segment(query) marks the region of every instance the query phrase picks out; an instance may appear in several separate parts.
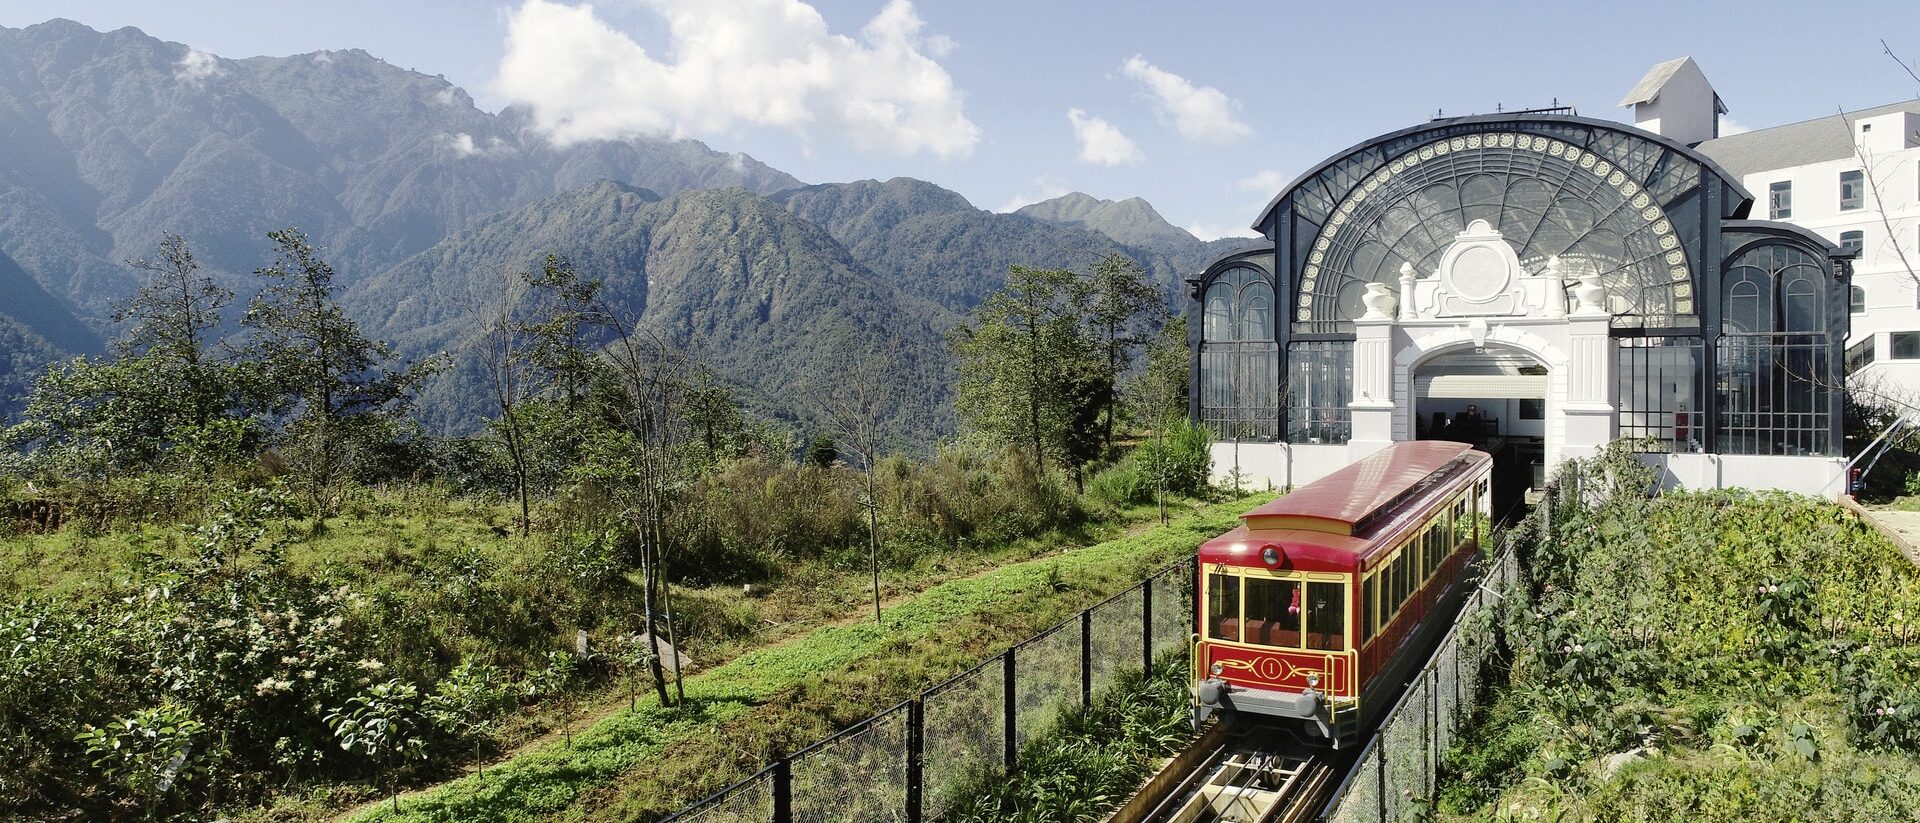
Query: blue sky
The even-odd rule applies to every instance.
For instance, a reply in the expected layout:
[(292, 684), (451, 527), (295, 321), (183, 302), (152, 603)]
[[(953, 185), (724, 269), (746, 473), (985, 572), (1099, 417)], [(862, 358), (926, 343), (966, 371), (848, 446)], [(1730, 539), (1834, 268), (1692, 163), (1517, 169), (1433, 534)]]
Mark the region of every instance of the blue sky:
[[(1614, 104), (1651, 64), (1682, 55), (1695, 56), (1743, 128), (1759, 128), (1914, 97), (1920, 86), (1882, 53), (1879, 37), (1910, 62), (1920, 60), (1920, 7), (1910, 0), (1862, 3), (1205, 3), (815, 0), (602, 0), (589, 8), (564, 0), (364, 0), (215, 2), (211, 0), (10, 0), (0, 8), (0, 25), (16, 27), (63, 15), (103, 30), (127, 25), (228, 58), (359, 47), (400, 66), (449, 77), (492, 111), (515, 100), (537, 101), (557, 140), (656, 132), (694, 136), (721, 150), (743, 151), (812, 183), (911, 175), (957, 190), (982, 208), (1000, 209), (1078, 189), (1104, 198), (1145, 197), (1173, 222), (1208, 237), (1243, 229), (1280, 185), (1326, 156), (1360, 140), (1434, 116), (1570, 103), (1590, 117), (1627, 118)], [(782, 71), (751, 63), (761, 54), (787, 51), (798, 61)]]

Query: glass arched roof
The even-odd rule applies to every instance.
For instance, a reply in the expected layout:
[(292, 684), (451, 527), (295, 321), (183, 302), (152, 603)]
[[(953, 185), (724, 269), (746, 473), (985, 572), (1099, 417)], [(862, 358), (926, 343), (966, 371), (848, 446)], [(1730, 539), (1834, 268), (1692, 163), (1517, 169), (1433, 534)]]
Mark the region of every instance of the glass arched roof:
[(1454, 236), (1477, 218), (1499, 229), (1529, 270), (1543, 270), (1549, 257), (1559, 257), (1568, 276), (1597, 272), (1608, 291), (1617, 326), (1696, 326), (1703, 180), (1727, 185), (1722, 217), (1746, 203), (1746, 192), (1704, 158), (1679, 145), (1603, 123), (1570, 117), (1505, 117), (1452, 121), (1386, 136), (1329, 161), (1278, 196), (1258, 226), (1272, 236), (1289, 229), (1293, 303), (1287, 316), (1299, 332), (1347, 332), (1364, 309), (1359, 299), (1370, 281), (1397, 287), (1402, 265), (1411, 265), (1418, 276), (1430, 276)]

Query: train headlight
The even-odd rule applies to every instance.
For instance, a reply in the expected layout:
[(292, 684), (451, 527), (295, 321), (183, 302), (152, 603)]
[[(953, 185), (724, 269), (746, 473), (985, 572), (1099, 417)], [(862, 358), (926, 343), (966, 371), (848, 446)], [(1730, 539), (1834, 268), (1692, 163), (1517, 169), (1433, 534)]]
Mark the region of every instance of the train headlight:
[(1281, 553), (1279, 548), (1271, 543), (1262, 548), (1262, 558), (1265, 563), (1270, 566), (1277, 565), (1280, 561), (1281, 557)]
[(1306, 682), (1309, 688), (1317, 688), (1320, 683), (1320, 677), (1318, 673), (1308, 673), (1306, 676)]
[(1224, 669), (1222, 663), (1216, 662), (1210, 666), (1210, 672), (1213, 676), (1217, 676), (1221, 675)]

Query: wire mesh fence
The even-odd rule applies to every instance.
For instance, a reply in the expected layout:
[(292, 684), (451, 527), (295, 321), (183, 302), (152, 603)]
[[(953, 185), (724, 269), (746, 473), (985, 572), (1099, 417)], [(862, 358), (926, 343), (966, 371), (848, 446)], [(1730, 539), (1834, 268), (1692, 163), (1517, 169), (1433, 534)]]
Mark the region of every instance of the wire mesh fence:
[(1006, 742), (1004, 654), (923, 693), (923, 751), (937, 755), (923, 759), (924, 809), (931, 812), (923, 816), (930, 820), (951, 810), (962, 798), (964, 791), (974, 782), (1005, 771)]
[(780, 757), (759, 773), (668, 818), (671, 823), (807, 823), (855, 820), (880, 823), (936, 821), (955, 807), (978, 782), (1014, 767), (1020, 746), (1047, 731), (1061, 715), (1112, 688), (1127, 671), (1140, 671), (1160, 654), (1189, 647), (1195, 568), (1190, 558), (1161, 569), (1141, 583), (915, 697), (788, 757)]
[(1078, 703), (1081, 696), (1081, 639), (1077, 620), (1071, 620), (1016, 647), (1014, 651), (1017, 675), (1015, 694), (1016, 713), (1015, 732), (1015, 749), (1020, 750), (1050, 727), (1060, 712)]
[(762, 823), (773, 819), (775, 791), (775, 767), (770, 767), (680, 813), (673, 819), (685, 823)]
[(909, 704), (901, 704), (791, 757), (791, 816), (794, 823), (837, 823), (850, 820), (871, 821), (875, 823), (901, 823), (909, 818), (906, 811), (909, 782), (910, 733)]
[(1347, 779), (1327, 805), (1324, 820), (1340, 823), (1392, 823), (1427, 819), (1427, 806), (1436, 791), (1439, 764), (1470, 717), (1482, 679), (1481, 671), (1493, 646), (1490, 634), (1494, 608), (1519, 578), (1514, 541), (1504, 541), (1494, 559), (1483, 567), (1477, 588), (1467, 596), (1457, 620), (1381, 726), (1379, 734), (1365, 748)]
[(1137, 586), (1089, 610), (1089, 675), (1088, 692), (1095, 694), (1105, 692), (1116, 682), (1121, 672), (1128, 670), (1140, 670), (1144, 663), (1143, 654), (1145, 632), (1144, 587)]

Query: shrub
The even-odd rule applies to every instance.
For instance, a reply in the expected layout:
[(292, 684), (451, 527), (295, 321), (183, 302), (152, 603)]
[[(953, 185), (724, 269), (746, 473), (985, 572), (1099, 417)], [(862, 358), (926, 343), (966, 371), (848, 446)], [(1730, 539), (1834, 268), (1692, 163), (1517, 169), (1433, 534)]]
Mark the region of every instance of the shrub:
[(1139, 504), (1153, 501), (1154, 487), (1151, 475), (1131, 456), (1094, 474), (1087, 484), (1087, 493), (1093, 498), (1118, 506)]

